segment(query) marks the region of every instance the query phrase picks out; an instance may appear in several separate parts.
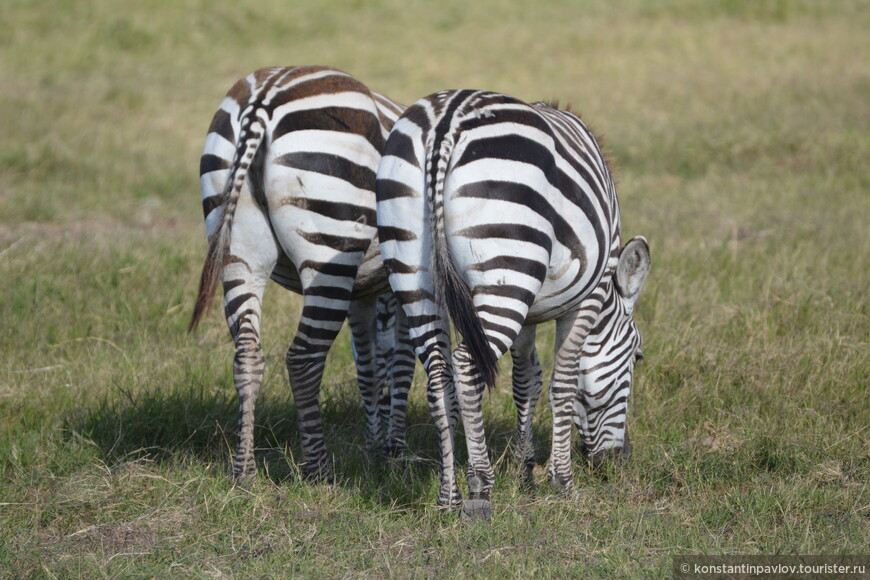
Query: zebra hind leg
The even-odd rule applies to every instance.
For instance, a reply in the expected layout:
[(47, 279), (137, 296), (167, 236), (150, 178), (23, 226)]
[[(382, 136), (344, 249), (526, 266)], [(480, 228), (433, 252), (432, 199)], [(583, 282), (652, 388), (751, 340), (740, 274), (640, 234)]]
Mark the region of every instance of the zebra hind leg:
[(324, 300), (315, 294), (305, 294), (303, 298), (303, 309), (296, 335), (286, 355), (286, 362), (291, 388), (294, 398), (301, 441), (303, 477), (313, 482), (333, 482), (332, 464), (325, 444), (320, 403), (320, 392), (326, 357), (347, 316), (348, 301), (339, 301), (326, 305)]
[(533, 471), (535, 464), (535, 453), (533, 441), (533, 418), (536, 405), (542, 392), (542, 372), (535, 346), (535, 325), (523, 328), (510, 350), (513, 363), (513, 396), (517, 411), (517, 434), (514, 449), (514, 453), (517, 462), (519, 478), (525, 486), (532, 488), (535, 486)]
[(250, 272), (248, 264), (240, 260), (224, 268), (223, 276), (225, 311), (229, 328), (235, 344), (234, 369), (234, 383), (240, 403), (237, 422), (239, 439), (232, 470), (233, 479), (238, 482), (248, 481), (256, 475), (256, 468), (254, 452), (254, 416), (256, 400), (262, 383), (265, 363), (260, 343), (260, 325), (261, 299), (267, 278), (246, 276)]
[(236, 351), (234, 361), (234, 381), (239, 400), (238, 425), (239, 440), (233, 464), (233, 478), (238, 482), (245, 482), (254, 478), (256, 474), (256, 468), (254, 452), (254, 414), (256, 399), (261, 386), (264, 369), (264, 357), (257, 337), (247, 333), (241, 333), (236, 342)]
[(453, 354), (453, 363), (456, 374), (456, 387), (464, 428), (469, 457), (467, 476), (469, 491), (469, 498), (463, 502), (462, 511), (463, 518), (489, 520), (492, 514), (492, 508), (490, 499), (495, 477), (488, 455), (482, 417), (482, 397), (485, 385), (474, 364), (464, 341), (456, 349)]
[[(430, 302), (413, 302), (403, 304), (403, 310), (408, 316), (410, 342), (425, 371), (427, 382), (426, 395), (428, 410), (437, 431), (440, 456), (440, 482), (436, 506), (447, 512), (452, 512), (461, 506), (462, 498), (457, 481), (455, 458), (455, 438), (456, 426), (459, 414), (450, 355), (450, 337), (446, 314), (438, 312)], [(416, 320), (423, 322), (419, 325), (411, 327), (411, 323)]]
[(462, 497), (458, 487), (455, 466), (455, 435), (457, 403), (455, 389), (452, 379), (452, 369), (439, 350), (436, 354), (431, 354), (424, 362), (428, 377), (427, 398), (429, 410), (438, 432), (441, 457), (441, 468), (439, 493), (436, 505), (449, 512), (462, 505)]

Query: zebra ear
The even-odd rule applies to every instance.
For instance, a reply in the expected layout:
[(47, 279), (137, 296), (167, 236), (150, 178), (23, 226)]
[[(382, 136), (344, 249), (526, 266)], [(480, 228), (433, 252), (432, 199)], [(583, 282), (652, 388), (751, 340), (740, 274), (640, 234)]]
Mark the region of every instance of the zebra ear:
[(619, 293), (633, 305), (643, 286), (649, 272), (651, 261), (648, 243), (643, 236), (636, 236), (627, 242), (621, 249), (616, 270), (616, 283)]

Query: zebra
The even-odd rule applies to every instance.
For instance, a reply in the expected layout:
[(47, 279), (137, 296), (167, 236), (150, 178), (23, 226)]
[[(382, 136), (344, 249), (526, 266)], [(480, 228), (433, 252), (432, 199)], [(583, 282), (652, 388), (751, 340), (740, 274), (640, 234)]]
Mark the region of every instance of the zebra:
[[(498, 358), (510, 349), (514, 363), (514, 397), (518, 407), (518, 452), (522, 461), (529, 462), (532, 412), (541, 390), (540, 367), (535, 350), (535, 324), (556, 320), (555, 357), (549, 395), (553, 424), (548, 480), (558, 490), (569, 490), (573, 482), (570, 442), (574, 404), (588, 454), (595, 455), (624, 448), (627, 442), (626, 409), (641, 338), (633, 319), (633, 308), (650, 268), (649, 243), (640, 235), (621, 245), (619, 209), (612, 175), (595, 137), (575, 114), (543, 102), (528, 104), (508, 96), (487, 91), (455, 90), (435, 93), (418, 101), (404, 112), (390, 133), (378, 172), (376, 187), (380, 246), (389, 281), (408, 318), (412, 343), (428, 377), (427, 401), (441, 439), (441, 478), (437, 504), (473, 517), (489, 517), (494, 474), (487, 453), (480, 403), (485, 387), (495, 385)], [(467, 477), (469, 499), (463, 502), (456, 482), (453, 440), (456, 406), (461, 412), (469, 458)], [(451, 355), (448, 314), (462, 340)]]
[[(341, 71), (319, 66), (261, 68), (233, 84), (211, 121), (200, 162), (202, 203), (209, 245), (189, 330), (193, 331), (210, 306), (219, 280), (223, 283), (225, 316), (235, 346), (234, 381), (239, 401), (238, 427), (239, 439), (232, 470), (233, 478), (239, 482), (256, 476), (253, 433), (255, 404), (265, 364), (260, 342), (261, 299), (268, 279), (303, 296), (303, 306), (296, 334), (285, 356), (301, 437), (303, 476), (314, 481), (333, 481), (331, 461), (324, 442), (319, 396), (326, 355), (347, 317), (356, 350), (357, 377), (366, 408), (367, 446), (373, 449), (380, 438), (380, 376), (376, 376), (376, 295), (389, 290), (377, 244), (374, 188), (376, 171), (388, 132), (404, 107)], [(386, 447), (401, 450), (404, 444), (403, 423), (391, 429)], [(400, 376), (393, 388), (400, 394), (410, 388), (410, 378)], [(398, 345), (408, 340), (398, 335), (391, 337)], [(395, 324), (397, 334), (407, 325)], [(402, 405), (392, 415), (405, 413)]]

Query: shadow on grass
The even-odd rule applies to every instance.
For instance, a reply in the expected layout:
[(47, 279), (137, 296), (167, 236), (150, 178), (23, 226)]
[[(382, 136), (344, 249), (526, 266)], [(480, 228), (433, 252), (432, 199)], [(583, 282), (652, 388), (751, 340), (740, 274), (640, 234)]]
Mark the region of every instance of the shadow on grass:
[[(222, 465), (228, 479), (237, 438), (236, 433), (237, 400), (230, 386), (225, 392), (200, 386), (184, 390), (154, 388), (137, 394), (103, 399), (96, 406), (80, 409), (66, 420), (65, 431), (93, 442), (109, 465), (142, 459), (164, 464), (194, 462)], [(377, 505), (403, 507), (434, 505), (439, 479), (439, 455), (437, 434), (425, 404), (413, 400), (409, 406), (407, 440), (410, 456), (404, 460), (388, 459), (381, 454), (366, 452), (364, 416), (361, 399), (353, 382), (325, 389), (321, 400), (328, 449), (332, 453), (337, 485), (356, 490), (363, 500)], [(294, 404), (288, 388), (284, 398), (261, 395), (257, 401), (255, 435), (258, 475), (280, 485), (298, 483), (301, 479), (297, 458), (301, 452)], [(492, 458), (499, 472), (509, 471), (515, 467), (509, 448), (515, 432), (514, 414), (493, 414), (487, 420), (487, 432)], [(540, 465), (547, 461), (549, 430), (536, 425), (534, 435)], [(466, 456), (464, 439), (460, 433), (456, 443), (459, 469), (464, 470)]]

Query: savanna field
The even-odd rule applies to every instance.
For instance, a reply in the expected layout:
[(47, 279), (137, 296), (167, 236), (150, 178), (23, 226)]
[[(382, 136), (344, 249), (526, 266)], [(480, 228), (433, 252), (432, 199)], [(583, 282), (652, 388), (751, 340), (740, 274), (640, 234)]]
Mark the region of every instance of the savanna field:
[[(501, 577), (671, 577), (673, 554), (867, 554), (870, 543), (870, 228), (870, 2), (804, 0), (447, 2), (174, 2), (6, 0), (0, 9), (0, 367), (0, 578)], [(437, 89), (474, 88), (501, 91), (526, 100), (557, 99), (572, 106), (603, 138), (618, 181), (625, 239), (641, 233), (650, 241), (653, 268), (636, 310), (646, 359), (637, 366), (629, 423), (634, 453), (629, 463), (596, 471), (575, 457), (575, 494), (557, 495), (545, 482), (551, 421), (545, 399), (536, 411), (537, 488), (520, 486), (510, 454), (515, 419), (507, 356), (496, 389), (485, 397), (484, 418), (497, 477), (491, 522), (469, 524), (436, 509), (438, 452), (419, 367), (411, 397), (408, 444), (416, 459), (405, 466), (365, 455), (362, 405), (346, 329), (331, 352), (322, 394), (327, 438), (337, 472), (334, 486), (300, 482), (296, 415), (282, 359), (299, 315), (300, 299), (271, 284), (265, 296), (263, 337), (268, 367), (257, 410), (258, 478), (247, 488), (230, 482), (237, 402), (232, 383), (232, 345), (218, 307), (191, 336), (186, 331), (206, 246), (198, 181), (199, 154), (213, 113), (233, 81), (264, 65), (335, 65), (407, 105)], [(552, 324), (537, 334), (546, 377), (552, 369)]]

